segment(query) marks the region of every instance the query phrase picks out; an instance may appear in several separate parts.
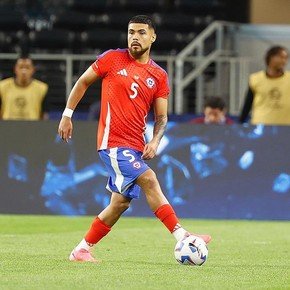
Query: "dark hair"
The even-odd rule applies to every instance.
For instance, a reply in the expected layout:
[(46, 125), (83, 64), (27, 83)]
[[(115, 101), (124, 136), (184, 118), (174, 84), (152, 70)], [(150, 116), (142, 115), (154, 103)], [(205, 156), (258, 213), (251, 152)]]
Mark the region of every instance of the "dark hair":
[(146, 24), (155, 31), (156, 31), (156, 26), (153, 20), (150, 16), (144, 15), (137, 15), (133, 17), (130, 20), (128, 24), (133, 23), (141, 23)]
[(19, 55), (16, 60), (15, 64), (19, 61), (17, 60), (24, 59), (29, 59), (34, 66), (34, 63), (32, 58), (31, 58), (29, 54), (25, 54), (23, 53)]
[(216, 109), (223, 110), (225, 109), (226, 105), (223, 99), (219, 97), (212, 97), (208, 99), (205, 102), (204, 106), (205, 108), (208, 107)]
[(286, 51), (288, 53), (287, 49), (285, 47), (281, 46), (275, 46), (271, 47), (266, 53), (265, 58), (266, 65), (269, 65), (270, 61), (270, 59), (274, 56), (278, 55), (281, 51)]
[(31, 59), (30, 55), (27, 53), (21, 53), (18, 57), (18, 59)]

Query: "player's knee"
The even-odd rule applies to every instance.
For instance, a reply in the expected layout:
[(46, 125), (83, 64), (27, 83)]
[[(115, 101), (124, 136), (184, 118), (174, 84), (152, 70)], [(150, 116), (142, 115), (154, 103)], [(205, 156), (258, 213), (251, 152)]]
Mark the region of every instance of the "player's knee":
[(156, 175), (153, 171), (149, 172), (148, 174), (144, 175), (142, 179), (142, 183), (146, 186), (146, 188), (151, 189), (152, 189), (158, 185), (158, 183)]
[(115, 203), (112, 205), (115, 211), (118, 212), (122, 213), (123, 212), (127, 210), (130, 206), (130, 201), (123, 201), (121, 202)]

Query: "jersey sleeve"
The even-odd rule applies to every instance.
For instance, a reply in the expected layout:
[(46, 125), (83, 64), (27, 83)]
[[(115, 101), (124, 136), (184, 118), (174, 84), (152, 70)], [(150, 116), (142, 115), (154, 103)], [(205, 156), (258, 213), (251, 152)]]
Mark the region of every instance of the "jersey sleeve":
[(107, 50), (109, 51), (106, 51), (97, 57), (97, 59), (92, 65), (93, 70), (95, 71), (98, 76), (102, 77), (102, 78), (106, 76), (111, 66), (112, 56), (111, 58), (112, 52), (111, 54), (112, 50)]
[(160, 97), (164, 98), (168, 98), (169, 92), (170, 94), (169, 81), (167, 73), (164, 73), (160, 79), (159, 84), (158, 82), (158, 87), (154, 97), (155, 99)]

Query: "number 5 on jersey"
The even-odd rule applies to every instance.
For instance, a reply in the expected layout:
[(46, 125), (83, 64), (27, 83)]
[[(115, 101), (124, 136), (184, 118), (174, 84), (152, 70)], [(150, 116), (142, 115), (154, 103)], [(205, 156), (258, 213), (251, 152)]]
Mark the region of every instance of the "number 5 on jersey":
[(132, 99), (136, 98), (138, 93), (137, 88), (140, 86), (136, 83), (134, 81), (131, 85), (131, 88), (130, 89), (132, 90), (133, 94), (131, 94), (128, 96)]

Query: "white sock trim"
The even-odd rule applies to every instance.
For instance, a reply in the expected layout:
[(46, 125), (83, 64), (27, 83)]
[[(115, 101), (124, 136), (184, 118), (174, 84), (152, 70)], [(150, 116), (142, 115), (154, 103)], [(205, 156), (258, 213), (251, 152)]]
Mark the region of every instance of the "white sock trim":
[(77, 245), (75, 249), (78, 250), (82, 249), (89, 250), (91, 249), (89, 248), (91, 248), (85, 240), (86, 239), (82, 239), (80, 243)]
[(172, 233), (176, 240), (178, 241), (182, 239), (187, 232), (186, 230), (181, 227), (179, 228)]

